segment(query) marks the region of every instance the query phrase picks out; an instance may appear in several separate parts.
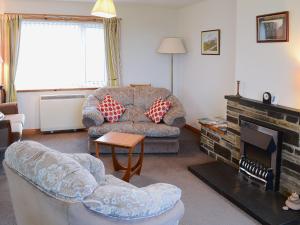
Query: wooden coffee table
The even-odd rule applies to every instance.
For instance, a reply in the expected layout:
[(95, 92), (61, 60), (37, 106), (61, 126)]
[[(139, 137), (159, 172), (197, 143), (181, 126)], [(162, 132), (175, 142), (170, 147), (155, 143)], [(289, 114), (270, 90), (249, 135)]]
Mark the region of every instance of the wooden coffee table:
[[(109, 132), (95, 141), (96, 148), (95, 149), (97, 158), (100, 158), (100, 146), (101, 144), (111, 146), (112, 153), (112, 157), (114, 169), (116, 171), (124, 170), (126, 172), (125, 173), (122, 179), (125, 181), (129, 182), (130, 178), (135, 174), (140, 175), (142, 167), (143, 160), (144, 154), (144, 142), (145, 136), (141, 135), (123, 133), (113, 132)], [(117, 159), (115, 151), (115, 147), (119, 147), (124, 149), (128, 151), (128, 163), (127, 167), (122, 166)], [(132, 164), (132, 154), (135, 148), (140, 142), (141, 144), (141, 150), (138, 161), (137, 162), (133, 167)]]

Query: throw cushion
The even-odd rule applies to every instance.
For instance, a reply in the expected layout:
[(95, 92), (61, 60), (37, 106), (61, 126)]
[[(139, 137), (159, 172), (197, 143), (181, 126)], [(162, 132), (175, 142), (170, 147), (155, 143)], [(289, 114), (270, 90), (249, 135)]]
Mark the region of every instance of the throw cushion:
[(171, 106), (171, 102), (169, 101), (163, 101), (161, 97), (157, 99), (156, 99), (150, 108), (145, 114), (148, 117), (154, 122), (157, 124), (161, 122), (161, 121), (164, 117), (166, 113), (167, 113)]
[(147, 218), (159, 215), (174, 207), (181, 197), (181, 190), (175, 186), (168, 184), (159, 183), (161, 184), (155, 184), (142, 188), (130, 187), (117, 185), (113, 185), (98, 186), (94, 193), (86, 198), (83, 202), (85, 206), (91, 210), (106, 216), (124, 220), (140, 219)]
[(117, 122), (125, 111), (125, 107), (120, 103), (113, 99), (110, 95), (106, 95), (103, 101), (99, 104), (98, 109), (102, 114), (107, 121), (111, 123)]
[(5, 155), (5, 164), (16, 171), (37, 187), (46, 193), (58, 198), (63, 199), (79, 201), (83, 200), (84, 198), (92, 193), (98, 185), (94, 177), (84, 168), (80, 164), (70, 157), (42, 145), (36, 142), (28, 141), (16, 142), (7, 148)]

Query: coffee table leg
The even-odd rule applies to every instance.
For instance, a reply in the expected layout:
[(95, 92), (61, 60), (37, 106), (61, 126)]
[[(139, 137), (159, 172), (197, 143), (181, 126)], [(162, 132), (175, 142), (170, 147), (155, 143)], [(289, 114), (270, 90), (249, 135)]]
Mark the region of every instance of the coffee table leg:
[(131, 166), (132, 154), (133, 150), (132, 148), (128, 150), (128, 164), (126, 172), (124, 176), (123, 175), (123, 180), (127, 182), (129, 182), (131, 175), (131, 170), (132, 170)]
[(96, 143), (95, 144), (95, 150), (96, 156), (99, 160), (100, 158), (100, 144)]
[(143, 166), (144, 151), (144, 139), (141, 143), (141, 150), (139, 159), (138, 163), (140, 167), (137, 172), (138, 176), (139, 175), (141, 174), (142, 164)]

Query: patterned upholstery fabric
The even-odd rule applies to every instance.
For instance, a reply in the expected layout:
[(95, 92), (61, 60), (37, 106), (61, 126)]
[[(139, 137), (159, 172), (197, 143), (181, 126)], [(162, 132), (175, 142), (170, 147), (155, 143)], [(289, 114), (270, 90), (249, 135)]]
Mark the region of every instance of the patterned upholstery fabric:
[(124, 106), (129, 105), (133, 105), (134, 103), (134, 89), (129, 87), (120, 87), (118, 88), (101, 88), (96, 90), (94, 96), (99, 100), (97, 101), (102, 101), (106, 95), (110, 95), (117, 101), (123, 104)]
[(173, 125), (176, 118), (184, 118), (186, 115), (186, 113), (182, 105), (178, 99), (174, 96), (171, 96), (166, 99), (169, 101), (170, 101), (172, 106), (166, 115), (164, 116), (163, 121), (168, 125)]
[[(172, 96), (169, 90), (163, 88), (143, 87), (138, 87), (134, 88), (130, 87), (122, 87), (120, 88), (101, 88), (95, 91), (95, 93), (88, 98), (83, 110), (83, 123), (89, 130), (89, 134), (91, 138), (96, 138), (111, 131), (142, 134), (148, 137), (178, 137), (180, 131), (177, 127), (183, 127), (185, 123), (185, 112), (181, 104), (176, 97)], [(113, 124), (109, 124), (105, 122), (103, 117), (97, 109), (97, 105), (102, 101), (107, 94), (111, 95), (115, 100), (122, 103), (126, 109), (118, 122)], [(167, 100), (171, 102), (172, 106), (163, 119), (164, 126), (161, 126), (163, 124), (158, 124), (159, 126), (154, 126), (147, 124), (143, 125), (139, 122), (149, 122), (153, 123), (144, 113), (149, 109), (154, 101), (154, 100), (161, 96), (163, 100)], [(166, 126), (173, 126), (168, 129)], [(150, 128), (152, 130), (146, 130), (146, 128)], [(155, 132), (154, 129), (158, 129)]]
[(7, 149), (5, 153), (5, 161), (8, 166), (16, 171), (28, 180), (46, 192), (53, 196), (60, 198), (80, 201), (84, 198), (92, 193), (98, 185), (94, 177), (75, 160), (70, 157), (48, 148), (38, 143), (30, 141), (25, 141), (23, 142), (16, 142)]
[(129, 122), (106, 123), (105, 123), (100, 126), (94, 126), (89, 128), (88, 133), (90, 137), (97, 138), (111, 131), (118, 132), (135, 133), (135, 129), (133, 127), (133, 122), (127, 121)]
[(123, 114), (119, 121), (122, 122), (128, 121), (139, 122), (151, 122), (151, 121), (148, 117), (144, 115), (145, 110), (139, 107), (132, 105), (128, 105), (130, 106), (127, 106), (126, 110)]
[(157, 124), (161, 122), (166, 113), (168, 112), (171, 107), (171, 102), (169, 101), (162, 100), (161, 96), (160, 98), (156, 99), (152, 105), (146, 113), (145, 111), (145, 115), (149, 117), (151, 120)]
[(83, 121), (82, 119), (83, 125), (84, 123), (86, 127), (95, 126), (99, 126), (104, 123), (104, 118), (102, 114), (97, 108), (99, 101), (95, 96), (91, 95), (90, 95), (85, 103), (83, 107)]
[(159, 215), (174, 207), (181, 197), (181, 190), (173, 185), (160, 183), (161, 184), (155, 184), (142, 188), (134, 188), (116, 185), (110, 185), (100, 186), (95, 190), (93, 194), (86, 198), (83, 202), (87, 208), (98, 213), (115, 218), (125, 220), (140, 219), (147, 218)]
[(108, 122), (113, 123), (118, 121), (124, 112), (125, 111), (125, 107), (122, 104), (122, 103), (116, 101), (112, 96), (108, 95), (107, 94), (102, 102), (101, 101), (97, 108), (102, 114)]
[(138, 134), (143, 134), (147, 136), (148, 137), (178, 137), (180, 134), (180, 129), (176, 127), (170, 126), (167, 125), (162, 123), (158, 124), (156, 124), (152, 122), (137, 122), (139, 123), (134, 123), (134, 125), (133, 126)]
[(146, 87), (138, 87), (134, 89), (134, 105), (135, 105), (144, 109), (145, 110), (149, 109), (155, 100), (160, 97), (164, 100), (171, 95), (170, 91), (164, 88), (160, 88)]
[(111, 131), (118, 132), (122, 132), (138, 134), (146, 135), (148, 137), (178, 137), (180, 134), (180, 129), (176, 127), (165, 125), (167, 124), (156, 124), (152, 122), (139, 122), (135, 123), (131, 122), (119, 122), (117, 123), (106, 123), (102, 124), (104, 125), (91, 127), (88, 132), (90, 137), (95, 138), (97, 138)]
[(89, 154), (79, 153), (75, 154), (63, 154), (73, 159), (86, 169), (93, 175), (95, 179), (98, 184), (101, 183), (105, 182), (106, 179), (105, 174), (105, 169), (104, 165), (101, 160)]

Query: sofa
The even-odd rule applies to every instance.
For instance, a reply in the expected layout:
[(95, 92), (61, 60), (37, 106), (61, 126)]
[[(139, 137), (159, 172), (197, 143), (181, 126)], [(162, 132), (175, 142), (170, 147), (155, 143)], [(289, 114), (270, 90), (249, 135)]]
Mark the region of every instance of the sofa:
[(135, 225), (178, 225), (184, 213), (184, 206), (181, 200), (181, 190), (176, 186), (162, 183), (154, 184), (141, 188), (136, 187), (113, 176), (105, 174), (105, 169), (102, 162), (89, 154), (67, 154), (61, 153), (35, 142), (29, 141), (15, 142), (7, 149), (3, 163), (7, 178), (17, 224), (22, 225), (102, 225), (124, 225), (128, 224)]
[[(91, 153), (95, 153), (95, 147), (94, 140), (111, 131), (120, 132), (139, 134), (146, 136), (145, 143), (145, 153), (177, 153), (179, 150), (179, 140), (180, 130), (185, 124), (185, 111), (179, 100), (168, 90), (164, 88), (144, 87), (120, 87), (116, 88), (102, 88), (98, 89), (91, 95), (87, 99), (83, 107), (83, 123), (88, 130), (89, 146), (88, 146)], [(102, 114), (97, 108), (98, 104), (102, 101), (107, 94), (111, 95), (115, 100), (123, 104), (126, 109), (119, 121), (115, 123), (106, 122)], [(156, 124), (143, 114), (151, 107), (151, 106), (155, 100), (160, 97), (171, 102), (172, 106), (164, 117), (162, 123)], [(110, 151), (107, 147), (103, 146), (101, 149), (101, 153), (109, 153)], [(137, 146), (136, 153), (141, 149)], [(116, 149), (116, 152), (123, 152), (119, 149)]]
[(6, 149), (10, 144), (21, 139), (22, 135), (23, 128), (25, 120), (25, 115), (23, 114), (19, 114), (18, 111), (18, 107), (16, 103), (3, 103), (1, 104), (0, 105), (0, 112), (2, 112), (5, 116), (3, 120), (0, 120), (0, 151), (2, 151)]

